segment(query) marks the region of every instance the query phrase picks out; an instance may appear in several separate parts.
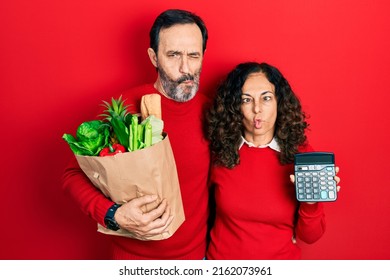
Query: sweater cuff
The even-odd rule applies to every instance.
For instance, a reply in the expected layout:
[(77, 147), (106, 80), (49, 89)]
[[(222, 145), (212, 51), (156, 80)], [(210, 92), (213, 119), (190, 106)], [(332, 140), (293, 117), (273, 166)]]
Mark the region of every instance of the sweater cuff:
[(97, 222), (103, 226), (105, 226), (104, 219), (106, 214), (108, 210), (114, 203), (111, 201), (105, 198), (102, 198), (100, 202), (96, 204), (95, 213), (95, 218), (97, 221)]
[(303, 216), (316, 216), (322, 214), (324, 209), (323, 208), (323, 204), (318, 202), (313, 204), (304, 203), (300, 203), (299, 214)]

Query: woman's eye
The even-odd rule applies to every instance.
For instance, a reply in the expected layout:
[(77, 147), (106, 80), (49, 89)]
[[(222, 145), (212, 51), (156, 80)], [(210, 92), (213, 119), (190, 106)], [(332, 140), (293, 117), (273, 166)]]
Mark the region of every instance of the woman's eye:
[(270, 96), (264, 96), (263, 100), (265, 101), (269, 101), (273, 98)]
[(242, 101), (242, 103), (250, 103), (251, 101), (251, 99), (249, 98), (243, 98)]

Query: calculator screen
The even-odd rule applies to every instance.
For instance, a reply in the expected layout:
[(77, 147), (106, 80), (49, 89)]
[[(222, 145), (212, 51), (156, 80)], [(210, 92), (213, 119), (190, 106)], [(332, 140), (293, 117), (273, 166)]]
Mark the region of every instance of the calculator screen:
[(313, 153), (306, 153), (304, 154), (298, 154), (296, 158), (295, 159), (295, 164), (299, 164), (303, 165), (308, 164), (330, 164), (334, 163), (334, 154), (332, 153), (319, 153), (321, 154)]

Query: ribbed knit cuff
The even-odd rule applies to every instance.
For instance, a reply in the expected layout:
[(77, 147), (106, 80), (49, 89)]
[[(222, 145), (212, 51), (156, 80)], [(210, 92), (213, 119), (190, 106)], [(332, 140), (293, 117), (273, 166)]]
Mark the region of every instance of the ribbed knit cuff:
[(94, 210), (94, 219), (100, 224), (104, 226), (105, 226), (104, 219), (108, 209), (115, 203), (109, 200), (104, 197), (105, 198), (100, 199), (100, 200), (97, 204), (96, 202), (96, 206)]

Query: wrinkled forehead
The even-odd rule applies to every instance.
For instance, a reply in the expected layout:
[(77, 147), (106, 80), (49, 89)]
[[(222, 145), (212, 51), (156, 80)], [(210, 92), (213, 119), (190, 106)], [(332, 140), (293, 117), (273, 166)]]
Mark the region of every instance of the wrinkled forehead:
[(203, 41), (201, 31), (199, 27), (195, 24), (178, 24), (161, 30), (159, 36), (159, 50), (165, 52), (169, 51), (188, 52), (202, 52), (202, 45)]

